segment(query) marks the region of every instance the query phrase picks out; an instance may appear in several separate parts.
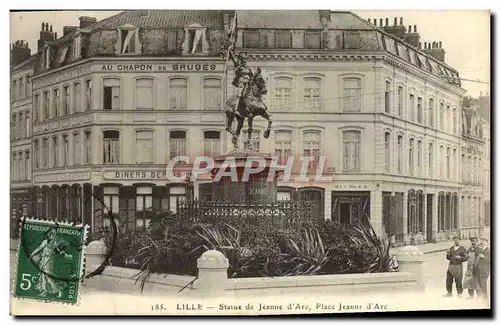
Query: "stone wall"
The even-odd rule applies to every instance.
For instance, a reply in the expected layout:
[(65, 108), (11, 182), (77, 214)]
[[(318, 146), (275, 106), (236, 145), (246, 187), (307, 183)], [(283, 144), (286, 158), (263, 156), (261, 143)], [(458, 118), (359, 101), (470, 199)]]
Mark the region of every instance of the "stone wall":
[[(227, 275), (228, 261), (222, 253), (214, 250), (206, 251), (198, 260), (198, 277), (160, 274), (152, 274), (146, 282), (142, 295), (177, 295), (181, 289), (186, 287), (180, 294), (184, 296), (240, 296), (309, 293), (362, 294), (370, 292), (378, 293), (385, 292), (389, 293), (400, 292), (420, 292), (425, 290), (422, 271), (422, 255), (417, 247), (407, 246), (399, 249), (396, 255), (400, 272), (356, 274), (280, 277), (238, 278), (228, 279)], [(140, 282), (136, 282), (135, 276), (140, 271), (116, 267), (107, 267), (102, 274), (85, 280), (84, 285), (106, 291), (131, 294), (141, 294)], [(88, 247), (86, 258), (87, 275), (103, 262), (101, 251), (98, 247), (103, 243), (93, 242)]]

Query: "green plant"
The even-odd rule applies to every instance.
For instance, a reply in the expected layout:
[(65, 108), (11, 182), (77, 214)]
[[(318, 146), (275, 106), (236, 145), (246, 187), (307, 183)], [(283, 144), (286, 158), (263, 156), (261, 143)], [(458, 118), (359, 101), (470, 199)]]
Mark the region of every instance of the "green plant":
[(390, 252), (391, 245), (388, 238), (380, 238), (371, 225), (356, 225), (353, 227), (355, 234), (350, 235), (350, 240), (360, 246), (365, 245), (372, 248), (372, 254), (367, 256), (367, 261), (368, 267), (365, 271), (366, 273), (381, 272), (391, 272), (395, 270), (394, 260)]
[(294, 239), (290, 238), (287, 238), (286, 243), (286, 253), (283, 254), (283, 264), (291, 267), (284, 275), (308, 275), (317, 274), (327, 262), (329, 258), (328, 250), (325, 250), (321, 237), (317, 229), (312, 228), (302, 229), (299, 237)]

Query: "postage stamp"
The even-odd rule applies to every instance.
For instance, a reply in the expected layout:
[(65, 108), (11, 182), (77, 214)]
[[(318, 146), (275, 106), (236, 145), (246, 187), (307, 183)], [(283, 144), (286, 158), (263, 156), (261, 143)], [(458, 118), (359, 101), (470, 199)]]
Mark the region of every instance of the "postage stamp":
[(88, 226), (25, 218), (21, 220), (19, 245), (16, 266), (14, 297), (73, 304), (77, 304), (80, 291), (80, 285), (84, 274), (85, 244)]

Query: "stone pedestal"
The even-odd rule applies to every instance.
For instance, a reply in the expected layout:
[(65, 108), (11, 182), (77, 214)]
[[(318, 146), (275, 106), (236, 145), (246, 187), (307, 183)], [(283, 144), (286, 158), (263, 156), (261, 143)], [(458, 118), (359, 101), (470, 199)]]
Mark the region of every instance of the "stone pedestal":
[(415, 275), (418, 283), (421, 289), (425, 289), (425, 285), (423, 267), (423, 255), (417, 247), (413, 246), (404, 246), (395, 254), (398, 267), (400, 272), (407, 272)]
[(222, 295), (227, 288), (228, 284), (228, 275), (227, 275), (229, 264), (228, 260), (224, 255), (224, 254), (216, 250), (205, 251), (197, 261), (198, 273), (198, 280), (193, 284), (193, 289), (197, 290), (200, 295)]
[[(272, 164), (272, 158), (271, 154), (258, 153), (254, 152), (237, 152), (225, 155), (214, 159), (215, 165), (212, 170), (213, 186), (213, 196), (214, 200), (223, 200), (229, 203), (266, 204), (276, 202), (277, 198), (277, 180), (281, 169)], [(225, 176), (217, 178), (218, 173), (224, 173)]]
[(107, 253), (107, 248), (105, 243), (103, 239), (90, 242), (86, 249), (85, 260), (85, 274), (89, 274), (93, 272), (98, 268), (105, 262)]

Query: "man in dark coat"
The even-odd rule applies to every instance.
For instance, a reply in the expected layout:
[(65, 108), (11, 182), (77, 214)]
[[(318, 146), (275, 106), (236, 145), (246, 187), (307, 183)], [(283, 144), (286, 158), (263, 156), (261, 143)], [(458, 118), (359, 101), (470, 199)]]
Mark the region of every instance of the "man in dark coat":
[(478, 250), (478, 237), (471, 237), (470, 239), (471, 245), (467, 252), (467, 267), (463, 283), (464, 288), (467, 288), (469, 296), (468, 299), (474, 298), (474, 293), (478, 294), (479, 290), (477, 281), (477, 277), (474, 272), (477, 255), (476, 251)]
[(477, 255), (475, 266), (475, 272), (478, 280), (479, 288), (479, 293), (483, 299), (488, 299), (488, 291), (487, 284), (490, 273), (490, 252), (488, 240), (485, 238), (481, 238), (479, 246), (476, 252), (476, 257)]
[(448, 251), (446, 257), (450, 262), (448, 268), (446, 276), (446, 288), (447, 292), (446, 297), (452, 297), (452, 289), (453, 281), (455, 281), (457, 293), (458, 297), (461, 297), (463, 292), (462, 280), (463, 278), (463, 264), (467, 259), (467, 251), (464, 246), (460, 245), (460, 239), (457, 235), (454, 238), (454, 244)]

